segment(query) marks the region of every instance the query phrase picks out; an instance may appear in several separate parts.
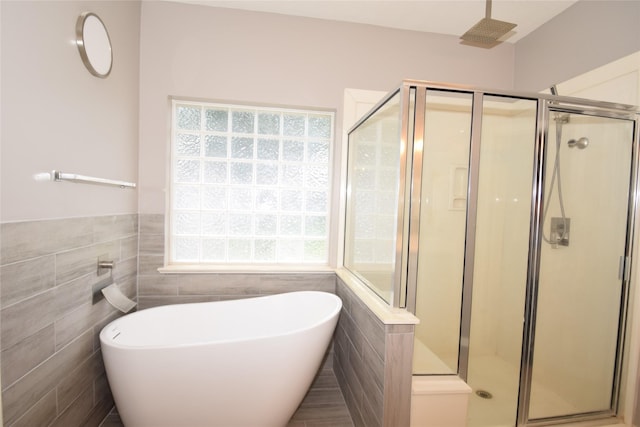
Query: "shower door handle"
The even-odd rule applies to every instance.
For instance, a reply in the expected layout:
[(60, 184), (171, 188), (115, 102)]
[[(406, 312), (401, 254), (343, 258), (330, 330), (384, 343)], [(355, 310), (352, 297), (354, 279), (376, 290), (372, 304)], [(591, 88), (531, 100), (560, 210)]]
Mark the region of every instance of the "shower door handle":
[(629, 265), (629, 257), (625, 256), (620, 256), (619, 265), (619, 274), (618, 276), (619, 280), (628, 280), (630, 276), (630, 269), (628, 263)]

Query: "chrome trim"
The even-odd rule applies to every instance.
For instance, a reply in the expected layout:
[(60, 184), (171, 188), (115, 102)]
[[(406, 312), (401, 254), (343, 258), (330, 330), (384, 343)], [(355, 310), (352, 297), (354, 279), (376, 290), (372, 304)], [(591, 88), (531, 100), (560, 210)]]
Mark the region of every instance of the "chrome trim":
[[(92, 12), (82, 12), (79, 16), (76, 22), (75, 32), (76, 34), (76, 43), (82, 62), (90, 73), (94, 76), (100, 78), (105, 78), (109, 76), (113, 66), (113, 52), (111, 40), (105, 25), (98, 15)], [(105, 33), (108, 43), (109, 68), (104, 73), (97, 70), (89, 57), (86, 47), (85, 24), (86, 20), (91, 17), (96, 18)]]
[(463, 380), (467, 381), (468, 373), (470, 332), (471, 326), (471, 315), (475, 252), (476, 227), (478, 200), (481, 139), (482, 133), (483, 101), (484, 93), (480, 92), (473, 92), (468, 178), (467, 203), (464, 266), (462, 290), (462, 298), (459, 351), (458, 358), (458, 373)]
[(566, 422), (575, 422), (601, 420), (615, 417), (618, 412), (621, 392), (620, 388), (623, 366), (624, 347), (627, 329), (630, 279), (630, 268), (632, 256), (634, 236), (635, 213), (638, 206), (637, 194), (638, 188), (638, 170), (640, 151), (638, 147), (639, 141), (640, 115), (635, 114), (622, 116), (611, 112), (588, 109), (586, 114), (601, 117), (618, 119), (623, 118), (634, 122), (634, 130), (632, 136), (629, 195), (627, 214), (626, 241), (622, 262), (621, 295), (615, 365), (612, 380), (610, 409), (534, 419), (529, 418), (533, 362), (535, 346), (535, 332), (540, 265), (540, 257), (542, 244), (539, 231), (542, 226), (542, 202), (544, 198), (544, 155), (548, 138), (549, 116), (551, 112), (566, 112), (585, 115), (584, 110), (559, 105), (543, 100), (543, 114), (538, 114), (539, 123), (544, 123), (543, 138), (536, 147), (542, 148), (536, 155), (538, 175), (534, 182), (534, 200), (537, 206), (532, 211), (527, 298), (525, 305), (525, 325), (522, 349), (521, 377), (518, 407), (518, 426), (548, 426)]
[[(347, 136), (351, 133), (374, 114), (374, 113), (388, 102), (392, 98), (401, 91), (408, 87), (404, 85), (400, 85), (388, 93), (379, 101), (364, 115), (347, 131)], [(402, 100), (401, 103), (401, 115), (404, 110), (402, 110)]]
[(554, 105), (561, 104), (580, 106), (586, 106), (599, 109), (619, 111), (622, 110), (633, 113), (640, 113), (640, 106), (579, 98), (566, 96), (555, 96), (550, 94), (507, 90), (499, 90), (468, 85), (453, 84), (420, 80), (406, 79), (403, 83), (418, 86), (424, 86), (434, 89), (445, 89), (470, 92), (481, 92), (488, 96), (501, 96), (534, 100), (545, 100)]
[(557, 426), (564, 423), (573, 423), (593, 421), (600, 420), (600, 421), (605, 420), (608, 418), (615, 419), (615, 416), (609, 411), (593, 411), (593, 412), (569, 415), (536, 419), (528, 420), (526, 426)]
[(406, 282), (406, 268), (408, 247), (405, 243), (405, 238), (408, 226), (408, 218), (405, 217), (409, 210), (406, 205), (406, 192), (411, 190), (407, 186), (411, 184), (407, 174), (411, 169), (411, 162), (412, 158), (409, 154), (413, 141), (413, 136), (409, 133), (414, 128), (408, 113), (411, 111), (411, 99), (415, 94), (415, 88), (405, 85), (400, 90), (400, 112), (401, 120), (400, 143), (400, 167), (399, 172), (397, 218), (396, 239), (396, 253), (394, 277), (392, 286), (391, 305), (394, 307), (401, 307), (400, 300), (401, 290)]
[(545, 167), (544, 156), (546, 149), (546, 136), (548, 132), (549, 117), (547, 100), (538, 100), (537, 105), (536, 130), (536, 139), (534, 149), (534, 162), (532, 182), (529, 248), (529, 256), (525, 297), (523, 335), (521, 355), (520, 382), (517, 413), (517, 425), (522, 426), (526, 425), (528, 418), (530, 394), (530, 388), (532, 376), (533, 349), (535, 333), (535, 327), (540, 258), (542, 241), (541, 236), (543, 213)]
[(638, 207), (638, 200), (640, 153), (640, 113), (635, 117), (632, 139), (631, 173), (630, 175), (629, 196), (627, 220), (627, 237), (624, 258), (624, 271), (621, 286), (620, 316), (619, 321), (616, 361), (613, 383), (613, 392), (612, 396), (611, 409), (614, 414), (618, 413), (620, 401), (620, 397), (624, 356), (627, 334), (627, 328), (631, 281), (631, 272), (634, 241), (635, 232), (636, 214)]
[(415, 314), (418, 280), (419, 267), (418, 263), (420, 232), (421, 204), (422, 192), (422, 177), (425, 129), (426, 97), (426, 88), (422, 87), (417, 90), (416, 97), (413, 139), (412, 184), (410, 194), (408, 198), (410, 201), (410, 212), (408, 242), (408, 257), (406, 291), (406, 306), (407, 310)]
[[(424, 87), (430, 89), (437, 89), (462, 92), (472, 93), (476, 92), (483, 93), (487, 96), (498, 96), (522, 99), (526, 99), (534, 101), (545, 100), (551, 105), (558, 106), (569, 109), (568, 111), (583, 114), (600, 115), (607, 110), (613, 117), (634, 119), (633, 115), (640, 114), (640, 106), (602, 101), (592, 100), (581, 98), (540, 93), (506, 90), (499, 90), (468, 85), (445, 83), (425, 80), (407, 79), (398, 84), (366, 114), (351, 127), (347, 133), (350, 133), (405, 86)], [(587, 108), (579, 108), (582, 106)]]
[[(619, 404), (623, 356), (628, 318), (629, 293), (635, 221), (639, 202), (640, 175), (638, 171), (640, 164), (640, 107), (623, 104), (544, 94), (509, 91), (484, 90), (470, 86), (438, 83), (416, 80), (404, 80), (401, 85), (392, 91), (350, 129), (350, 133), (401, 90), (401, 144), (402, 150), (399, 190), (396, 253), (397, 257), (392, 306), (401, 307), (402, 282), (406, 279), (408, 286), (406, 308), (415, 313), (417, 293), (417, 282), (418, 246), (421, 187), (422, 163), (423, 151), (418, 149), (421, 137), (424, 144), (424, 103), (422, 97), (430, 89), (473, 94), (473, 104), (471, 144), (469, 167), (466, 234), (459, 358), (459, 376), (466, 381), (468, 374), (470, 329), (478, 195), (480, 143), (482, 126), (482, 97), (490, 96), (537, 101), (536, 130), (533, 162), (529, 248), (520, 374), (520, 388), (518, 399), (517, 425), (551, 425), (559, 422), (601, 419), (616, 414)], [(541, 233), (544, 198), (545, 163), (550, 117), (550, 110), (585, 115), (630, 120), (634, 122), (631, 180), (627, 221), (627, 240), (622, 288), (619, 331), (611, 406), (609, 410), (532, 420), (528, 419), (534, 356), (536, 316), (542, 243)], [(415, 87), (417, 102), (412, 110), (409, 99), (409, 87)], [(410, 131), (410, 120), (414, 120), (414, 130)], [(408, 156), (410, 148), (414, 156)]]

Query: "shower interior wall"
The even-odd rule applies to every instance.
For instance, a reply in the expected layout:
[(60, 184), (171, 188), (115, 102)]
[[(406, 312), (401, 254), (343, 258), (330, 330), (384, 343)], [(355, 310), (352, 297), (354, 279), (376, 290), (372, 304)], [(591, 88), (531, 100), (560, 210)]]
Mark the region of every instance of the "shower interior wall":
[[(456, 189), (451, 170), (457, 167), (465, 167), (468, 163), (469, 131), (469, 117), (466, 112), (430, 111), (428, 122), (432, 127), (428, 131), (430, 138), (424, 143), (440, 146), (429, 151), (433, 158), (426, 159), (422, 185), (429, 187), (430, 196), (428, 205), (422, 209), (419, 264), (439, 286), (435, 289), (422, 288), (423, 284), (432, 287), (429, 283), (419, 283), (416, 314), (422, 321), (416, 328), (416, 338), (432, 350), (453, 372), (457, 372), (457, 354), (459, 342), (460, 312), (462, 293), (462, 268), (464, 256), (465, 209), (450, 208), (449, 201)], [(491, 141), (491, 149), (483, 151), (482, 163), (495, 173), (484, 175), (482, 184), (492, 188), (491, 197), (480, 198), (478, 211), (492, 211), (487, 223), (479, 225), (477, 242), (484, 247), (476, 247), (477, 255), (488, 254), (492, 255), (476, 262), (473, 308), (474, 313), (484, 313), (473, 326), (474, 344), (479, 345), (474, 350), (474, 355), (497, 356), (516, 366), (520, 359), (520, 348), (514, 349), (513, 343), (521, 340), (522, 303), (524, 296), (524, 283), (517, 284), (513, 277), (527, 277), (518, 259), (526, 259), (527, 254), (504, 250), (503, 240), (507, 238), (528, 238), (528, 223), (522, 223), (523, 211), (528, 216), (531, 184), (525, 185), (516, 179), (485, 182), (495, 176), (521, 177), (517, 172), (520, 163), (507, 161), (505, 154), (513, 155), (513, 129), (528, 129), (511, 122), (510, 132), (501, 132), (499, 113), (484, 115), (483, 138)], [(531, 117), (525, 116), (514, 120), (531, 121)], [(521, 146), (522, 150), (533, 150), (532, 146)], [(530, 191), (523, 194), (522, 189)]]
[(490, 141), (488, 149), (483, 149), (481, 154), (480, 191), (481, 197), (478, 202), (478, 213), (489, 213), (478, 217), (476, 240), (476, 253), (472, 317), (481, 321), (472, 323), (474, 355), (498, 357), (514, 367), (519, 366), (521, 349), (522, 327), (527, 259), (526, 242), (528, 241), (532, 175), (521, 172), (524, 162), (531, 158), (532, 144), (518, 142), (531, 140), (532, 113), (528, 110), (520, 114), (508, 117), (509, 130), (502, 127), (504, 116), (499, 114), (484, 114), (482, 140)]
[[(629, 158), (623, 149), (617, 156), (610, 153), (617, 149), (615, 141), (624, 141), (628, 134), (621, 134), (621, 128), (600, 123), (596, 118), (579, 118), (563, 126), (563, 135), (560, 147), (563, 197), (566, 214), (571, 220), (570, 246), (554, 248), (545, 242), (542, 246), (542, 265), (540, 271), (534, 375), (560, 394), (574, 408), (599, 408), (609, 401), (611, 372), (601, 367), (614, 365), (617, 336), (620, 292), (610, 292), (612, 287), (619, 286), (617, 266), (625, 243), (618, 240), (625, 235), (626, 225), (622, 220), (602, 223), (601, 218), (625, 218), (628, 188), (611, 185), (612, 182), (629, 182)], [(592, 141), (587, 150), (569, 149), (565, 141), (585, 135)], [(550, 217), (561, 217), (557, 197), (552, 197), (544, 229), (548, 236)], [(548, 163), (555, 157), (555, 143), (549, 145)], [(582, 334), (571, 333), (577, 330), (589, 331)], [(611, 287), (603, 287), (600, 283), (610, 283)], [(592, 172), (603, 169), (606, 174)], [(552, 173), (548, 166), (547, 177)], [(589, 348), (588, 355), (583, 352)]]

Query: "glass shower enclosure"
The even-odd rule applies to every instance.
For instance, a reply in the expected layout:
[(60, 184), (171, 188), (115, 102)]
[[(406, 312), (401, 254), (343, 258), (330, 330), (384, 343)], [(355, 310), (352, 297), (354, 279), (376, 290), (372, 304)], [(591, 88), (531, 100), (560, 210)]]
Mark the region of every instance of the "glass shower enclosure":
[(469, 426), (549, 425), (572, 420), (586, 420), (616, 416), (618, 409), (629, 296), (638, 157), (639, 114), (636, 107), (548, 95), (488, 91), (452, 85), (406, 80), (349, 131), (344, 265), (391, 306), (405, 308), (421, 319), (415, 333), (413, 375), (458, 375), (474, 389), (469, 407)]

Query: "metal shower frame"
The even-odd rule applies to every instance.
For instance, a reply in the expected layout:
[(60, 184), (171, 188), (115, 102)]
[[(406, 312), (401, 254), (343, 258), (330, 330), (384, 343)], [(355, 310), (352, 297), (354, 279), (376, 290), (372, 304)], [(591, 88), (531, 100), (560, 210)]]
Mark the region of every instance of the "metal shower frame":
[[(535, 145), (529, 238), (529, 248), (520, 378), (517, 425), (548, 425), (571, 421), (583, 421), (613, 416), (617, 413), (628, 305), (635, 216), (637, 204), (640, 127), (640, 109), (634, 106), (547, 94), (489, 90), (462, 85), (447, 84), (416, 80), (404, 80), (349, 130), (349, 135), (395, 95), (400, 94), (401, 124), (400, 136), (401, 161), (397, 214), (395, 270), (390, 305), (415, 313), (416, 305), (421, 182), (425, 123), (426, 95), (428, 89), (472, 95), (472, 113), (467, 198), (466, 223), (458, 376), (467, 381), (468, 370), (475, 245), (483, 106), (482, 100), (486, 96), (528, 100), (537, 102)], [(544, 160), (546, 136), (548, 132), (550, 111), (630, 120), (634, 122), (626, 240), (622, 281), (622, 298), (613, 395), (609, 411), (533, 420), (528, 419), (533, 356), (539, 271), (540, 267), (542, 216), (545, 165)]]

